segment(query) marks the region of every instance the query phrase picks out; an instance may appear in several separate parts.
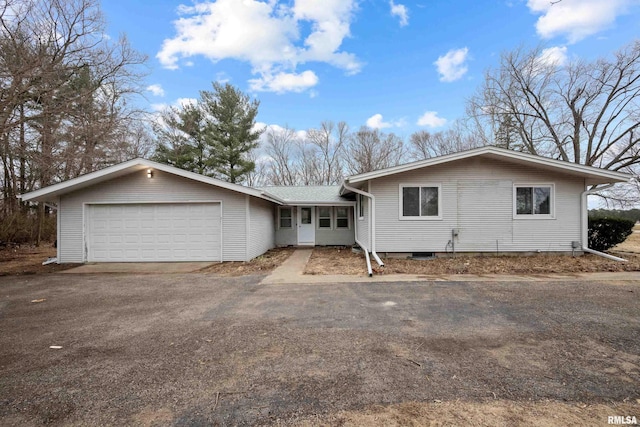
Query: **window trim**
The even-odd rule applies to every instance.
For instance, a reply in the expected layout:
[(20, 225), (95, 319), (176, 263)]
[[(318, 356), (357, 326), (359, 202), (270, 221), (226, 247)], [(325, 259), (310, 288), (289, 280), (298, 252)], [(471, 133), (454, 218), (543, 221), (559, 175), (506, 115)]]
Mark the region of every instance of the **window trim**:
[[(555, 219), (555, 205), (556, 207), (555, 198), (555, 183), (551, 182), (526, 182), (522, 183), (514, 183), (513, 186), (512, 200), (513, 210), (513, 219), (523, 220), (521, 219), (536, 220), (551, 220)], [(534, 188), (536, 187), (545, 187), (550, 188), (550, 214), (517, 214), (517, 188)]]
[(365, 216), (364, 201), (365, 196), (361, 194), (358, 194), (357, 203), (358, 215), (358, 219), (360, 220), (364, 220)]
[[(348, 206), (335, 206), (333, 210), (334, 210), (335, 226), (335, 230), (350, 230), (351, 228), (351, 218), (352, 216), (350, 212), (350, 207)], [(346, 217), (347, 221), (347, 227), (338, 227), (338, 221), (337, 210), (341, 208), (345, 208), (347, 211)]]
[[(293, 229), (294, 227), (294, 207), (292, 206), (278, 206), (278, 222), (277, 220), (278, 229), (289, 230)], [(281, 221), (282, 217), (281, 214), (282, 210), (284, 210), (286, 209), (290, 210), (291, 214), (291, 226), (289, 227), (282, 227), (281, 225)]]
[[(399, 220), (408, 221), (433, 221), (442, 220), (442, 183), (422, 182), (424, 183), (400, 183), (398, 189), (399, 211)], [(406, 187), (434, 187), (438, 189), (438, 216), (403, 216), (403, 188)]]
[[(316, 229), (319, 230), (333, 230), (334, 228), (334, 218), (333, 209), (329, 206), (316, 206)], [(320, 209), (321, 209), (324, 208), (328, 209), (329, 213), (329, 227), (321, 227), (320, 224), (321, 217), (320, 214)]]

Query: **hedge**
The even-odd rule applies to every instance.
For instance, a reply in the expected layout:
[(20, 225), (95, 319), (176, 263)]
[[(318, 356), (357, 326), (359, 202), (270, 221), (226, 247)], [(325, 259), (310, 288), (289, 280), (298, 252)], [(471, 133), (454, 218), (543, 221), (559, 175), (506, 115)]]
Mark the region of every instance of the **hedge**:
[(630, 235), (635, 224), (634, 221), (622, 218), (612, 217), (589, 217), (588, 226), (588, 238), (589, 248), (599, 251), (604, 251), (622, 242)]

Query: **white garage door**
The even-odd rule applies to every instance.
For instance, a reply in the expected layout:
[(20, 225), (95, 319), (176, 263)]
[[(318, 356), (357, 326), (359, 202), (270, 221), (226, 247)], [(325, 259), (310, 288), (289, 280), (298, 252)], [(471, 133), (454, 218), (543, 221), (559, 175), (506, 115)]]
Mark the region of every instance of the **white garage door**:
[(221, 238), (220, 220), (221, 208), (219, 203), (181, 203), (179, 204), (133, 204), (89, 205), (87, 209), (87, 261), (94, 262), (217, 261), (221, 258), (220, 250)]

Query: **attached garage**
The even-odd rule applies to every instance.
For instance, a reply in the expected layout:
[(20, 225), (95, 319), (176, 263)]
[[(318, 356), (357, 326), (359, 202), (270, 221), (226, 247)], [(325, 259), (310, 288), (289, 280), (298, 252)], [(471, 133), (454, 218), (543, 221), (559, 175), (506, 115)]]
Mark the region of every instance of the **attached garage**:
[(86, 231), (87, 262), (147, 262), (176, 261), (221, 261), (221, 203), (147, 203), (145, 204), (102, 204), (86, 205)]
[(20, 196), (26, 201), (48, 202), (58, 208), (57, 222), (58, 263), (109, 262), (135, 262), (248, 261), (275, 246), (275, 206), (284, 203), (280, 199), (261, 190), (234, 184), (144, 159), (134, 159)]

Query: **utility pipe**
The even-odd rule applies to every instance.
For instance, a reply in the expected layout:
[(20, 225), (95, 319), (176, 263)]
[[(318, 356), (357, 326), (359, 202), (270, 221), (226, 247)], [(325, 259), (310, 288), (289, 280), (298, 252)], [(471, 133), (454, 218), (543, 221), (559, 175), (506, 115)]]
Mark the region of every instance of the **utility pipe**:
[[(371, 252), (374, 258), (378, 264), (383, 268), (384, 264), (378, 255), (375, 250), (375, 196), (372, 194), (356, 188), (350, 186), (344, 181), (342, 185), (345, 189), (364, 196), (369, 198), (371, 201), (371, 212), (369, 224), (370, 228), (370, 234)], [(354, 218), (357, 224), (357, 215), (355, 211), (357, 209), (357, 205), (354, 210)], [(357, 228), (353, 230), (356, 231), (357, 236)]]
[(373, 272), (372, 271), (371, 262), (367, 248), (358, 241), (357, 236), (357, 213), (355, 208), (354, 210), (354, 237), (355, 242), (361, 247), (361, 249), (364, 251), (367, 265), (367, 269), (369, 277), (372, 277)]
[(581, 200), (582, 204), (581, 209), (581, 222), (582, 228), (581, 232), (582, 246), (582, 250), (585, 252), (590, 253), (620, 262), (627, 262), (626, 259), (618, 257), (601, 252), (588, 248), (588, 213), (587, 196), (611, 187), (615, 184), (609, 184), (602, 187), (595, 187), (581, 193)]

